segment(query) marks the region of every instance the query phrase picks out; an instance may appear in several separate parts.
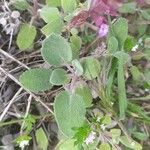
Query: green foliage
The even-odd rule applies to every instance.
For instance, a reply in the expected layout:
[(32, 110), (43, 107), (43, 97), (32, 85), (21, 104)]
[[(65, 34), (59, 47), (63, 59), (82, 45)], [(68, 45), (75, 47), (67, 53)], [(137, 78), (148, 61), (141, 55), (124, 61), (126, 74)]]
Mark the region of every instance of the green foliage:
[(80, 62), (76, 59), (72, 61), (72, 64), (75, 70), (75, 74), (78, 76), (84, 75), (83, 74), (83, 68)]
[(123, 56), (121, 56), (118, 61), (118, 91), (119, 105), (119, 109), (120, 115), (119, 113), (119, 118), (123, 120), (124, 118), (125, 120), (125, 116), (127, 107), (127, 99), (126, 94), (125, 81), (124, 72), (125, 74), (124, 69), (124, 63), (123, 59), (124, 60)]
[(119, 144), (119, 142), (121, 134), (121, 130), (119, 129), (114, 129), (116, 128), (110, 130), (110, 131), (113, 143), (115, 144)]
[(51, 70), (36, 68), (38, 69), (31, 69), (24, 72), (20, 77), (20, 79), (19, 79), (23, 86), (24, 87), (31, 91), (36, 92), (44, 91), (52, 88), (52, 85), (49, 81), (50, 76), (52, 71)]
[(33, 26), (28, 24), (24, 24), (22, 25), (17, 37), (17, 44), (20, 50), (26, 50), (30, 48), (31, 48), (32, 45), (36, 36), (36, 28)]
[(46, 135), (43, 129), (42, 128), (38, 128), (40, 129), (37, 129), (35, 134), (38, 146), (38, 149), (43, 150), (47, 150), (48, 144), (48, 140)]
[(86, 107), (91, 107), (92, 105), (92, 95), (90, 90), (88, 86), (86, 85), (81, 84), (78, 86), (77, 87), (75, 90), (75, 93), (81, 96), (82, 97)]
[(101, 120), (101, 124), (107, 125), (111, 124), (111, 117), (109, 116), (104, 116)]
[(22, 11), (30, 8), (28, 7), (30, 6), (28, 2), (26, 1), (28, 0), (12, 0), (11, 2), (14, 7), (19, 10), (23, 10)]
[(120, 138), (120, 142), (127, 147), (132, 149), (135, 150), (142, 150), (142, 146), (138, 143), (130, 139), (129, 139), (125, 136), (121, 136)]
[(81, 61), (81, 63), (83, 67), (84, 73), (84, 77), (89, 80), (96, 79), (94, 78), (98, 77), (101, 70), (100, 62), (95, 58), (91, 57), (87, 57)]
[(77, 4), (76, 0), (61, 0), (61, 5), (64, 11), (66, 12), (70, 12), (70, 13), (74, 11), (77, 6)]
[(99, 150), (111, 150), (111, 148), (109, 144), (107, 143), (102, 143), (100, 146)]
[(58, 8), (54, 7), (48, 7), (46, 6), (42, 8), (40, 12), (40, 15), (43, 20), (47, 23), (51, 22), (56, 18), (60, 17), (60, 14)]
[(50, 64), (55, 66), (59, 66), (63, 64), (63, 63), (67, 63), (71, 61), (72, 59), (72, 53), (71, 48), (69, 44), (66, 39), (65, 39), (59, 35), (55, 34), (52, 34), (44, 40), (42, 46), (41, 52), (44, 59), (46, 61)]
[(52, 33), (56, 33), (60, 34), (62, 29), (64, 25), (63, 21), (59, 12), (57, 8), (53, 7), (48, 7), (46, 6), (42, 8), (40, 14), (41, 18), (48, 24), (46, 25), (42, 28), (43, 35), (44, 33), (47, 36), (51, 34)]
[(109, 38), (108, 41), (108, 48), (107, 48), (110, 54), (111, 54), (115, 53), (118, 49), (118, 43), (117, 39), (113, 36)]
[(34, 123), (35, 125), (36, 120), (34, 116), (29, 114), (24, 120), (23, 131), (24, 129), (26, 133), (30, 133), (33, 128)]
[(141, 11), (141, 14), (144, 19), (149, 20), (150, 18), (150, 9), (145, 9)]
[(53, 70), (51, 75), (50, 78), (50, 83), (54, 85), (63, 85), (69, 83), (70, 80), (68, 75), (67, 74), (67, 73), (64, 69), (60, 68)]
[(46, 0), (47, 5), (50, 6), (54, 7), (61, 6), (61, 0)]
[(66, 148), (69, 150), (79, 150), (77, 145), (74, 145), (75, 141), (74, 139), (67, 139), (69, 140), (61, 141), (60, 141), (55, 149), (56, 150), (66, 150)]
[(82, 43), (82, 42), (81, 38), (77, 35), (72, 35), (70, 38), (70, 44), (72, 49), (73, 55), (73, 59), (79, 58), (80, 51)]
[(150, 37), (147, 37), (144, 41), (144, 47), (150, 49)]
[(118, 41), (119, 47), (120, 49), (118, 50), (122, 50), (124, 43), (127, 38), (128, 34), (128, 24), (126, 19), (124, 18), (119, 18), (113, 25), (113, 30), (114, 34)]
[(73, 138), (76, 140), (75, 143), (77, 145), (82, 145), (82, 142), (83, 144), (85, 140), (90, 133), (90, 131), (91, 131), (89, 126), (86, 124), (85, 125), (81, 127), (76, 129), (76, 132)]
[(129, 3), (125, 3), (122, 5), (123, 6), (119, 8), (119, 12), (122, 13), (131, 13), (131, 14), (135, 13), (137, 5), (137, 3), (135, 2), (127, 2)]
[(17, 145), (22, 145), (20, 144), (24, 141), (26, 141), (28, 144), (29, 142), (32, 138), (29, 136), (25, 134), (24, 134), (22, 135), (21, 135), (15, 139), (15, 143), (16, 141)]
[(76, 94), (70, 94), (66, 91), (63, 91), (57, 95), (55, 99), (54, 106), (54, 110), (55, 116), (58, 126), (60, 130), (65, 136), (70, 137), (70, 138), (74, 136), (75, 133), (74, 132), (73, 128), (76, 127), (81, 127), (83, 125), (85, 117), (86, 109), (84, 102), (81, 96), (80, 96)]
[(130, 71), (132, 75), (134, 81), (141, 81), (142, 77), (142, 74), (136, 66), (132, 66), (130, 69)]
[(124, 50), (128, 52), (132, 50), (132, 49), (136, 44), (136, 39), (135, 41), (134, 37), (130, 36), (128, 36), (124, 44)]

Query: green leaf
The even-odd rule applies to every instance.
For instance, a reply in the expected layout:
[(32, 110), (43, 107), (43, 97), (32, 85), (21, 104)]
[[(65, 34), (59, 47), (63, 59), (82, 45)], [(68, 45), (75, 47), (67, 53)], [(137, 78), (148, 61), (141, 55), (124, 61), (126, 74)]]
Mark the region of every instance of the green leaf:
[(73, 59), (79, 58), (80, 51), (82, 43), (82, 42), (81, 38), (77, 35), (74, 35), (70, 37), (70, 44), (72, 49), (73, 55)]
[(132, 66), (130, 69), (131, 75), (132, 73), (133, 80), (137, 81), (141, 81), (142, 77), (142, 75), (138, 68), (136, 66)]
[(24, 129), (26, 133), (30, 133), (33, 128), (33, 126), (36, 121), (35, 117), (34, 116), (29, 114), (25, 119), (24, 117), (24, 123), (22, 129), (23, 127), (23, 131)]
[(46, 0), (46, 4), (49, 6), (56, 7), (61, 6), (61, 0)]
[(131, 14), (135, 13), (137, 4), (136, 2), (127, 2), (129, 3), (125, 3), (122, 5), (123, 6), (119, 8), (119, 12), (122, 13), (131, 13)]
[(78, 76), (84, 75), (83, 74), (83, 68), (80, 62), (76, 59), (72, 61), (72, 64), (75, 70), (75, 74)]
[(132, 140), (127, 138), (126, 136), (122, 136), (121, 138), (120, 136), (120, 142), (127, 147), (132, 149), (135, 150), (142, 150), (142, 146), (138, 143)]
[(99, 150), (111, 150), (111, 148), (109, 144), (107, 143), (102, 143), (100, 146)]
[(61, 5), (65, 12), (70, 12), (70, 13), (74, 11), (77, 6), (77, 4), (76, 0), (61, 0)]
[(145, 10), (141, 10), (141, 15), (142, 15), (144, 19), (149, 20), (150, 18), (150, 9), (143, 9)]
[(79, 150), (77, 145), (73, 144), (75, 143), (75, 140), (73, 139), (69, 139), (65, 141), (60, 141), (56, 147), (55, 150), (67, 150), (65, 149), (72, 150)]
[(125, 53), (121, 51), (115, 52), (118, 54), (116, 55), (115, 53), (115, 55), (118, 59), (118, 90), (119, 104), (119, 108), (120, 116), (119, 116), (121, 120), (125, 119), (125, 117), (127, 106), (127, 101), (126, 92), (125, 83), (125, 79), (124, 75), (125, 73), (124, 68), (124, 64), (129, 61), (128, 60), (130, 57)]
[(91, 57), (86, 57), (88, 58), (83, 59), (81, 63), (83, 67), (84, 73), (84, 77), (89, 80), (96, 79), (94, 78), (98, 77), (101, 70), (100, 62), (95, 58)]
[(36, 36), (36, 32), (37, 34), (36, 29), (34, 26), (27, 24), (23, 24), (18, 34), (17, 39), (17, 44), (20, 50), (25, 50), (31, 47), (33, 43)]
[(113, 25), (113, 31), (116, 38), (117, 38), (120, 50), (122, 50), (122, 48), (126, 39), (127, 39), (128, 33), (128, 23), (126, 19), (124, 18), (119, 18)]
[(85, 123), (82, 127), (76, 129), (76, 132), (73, 138), (74, 140), (75, 138), (75, 144), (78, 145), (82, 145), (84, 142), (86, 138), (87, 138), (91, 131), (90, 126)]
[(113, 143), (115, 144), (119, 144), (119, 142), (121, 134), (121, 130), (119, 129), (114, 129), (116, 128), (110, 130), (110, 131)]
[(48, 63), (52, 65), (59, 66), (63, 64), (64, 63), (70, 62), (72, 59), (72, 52), (71, 48), (69, 44), (62, 36), (56, 34), (52, 34), (44, 40), (43, 43), (41, 51), (42, 55), (44, 60), (48, 62)]
[(114, 137), (120, 137), (121, 133), (121, 130), (119, 129), (111, 129), (110, 132), (113, 138)]
[(144, 47), (150, 49), (150, 37), (147, 37), (144, 41)]
[(64, 69), (60, 68), (53, 70), (51, 75), (50, 80), (51, 84), (55, 85), (59, 85), (57, 86), (62, 85), (69, 83), (70, 80), (68, 75), (67, 74), (67, 73)]
[(51, 70), (43, 69), (32, 69), (25, 71), (20, 77), (19, 79), (23, 86), (24, 87), (33, 92), (38, 92), (47, 90), (52, 88), (52, 84), (49, 81), (50, 76), (52, 71)]
[(131, 62), (131, 58), (130, 55), (122, 51), (118, 51), (112, 55), (118, 59), (118, 60), (122, 59), (123, 63), (123, 64), (130, 63)]
[(36, 130), (36, 133), (35, 133), (38, 146), (38, 149), (43, 150), (47, 150), (48, 144), (48, 140), (46, 135), (43, 129), (42, 128), (38, 128), (40, 129)]
[(132, 49), (136, 44), (137, 43), (135, 39), (133, 38), (135, 37), (129, 36), (128, 36), (124, 44), (124, 50), (128, 52), (132, 50)]
[(12, 0), (11, 3), (16, 9), (24, 11), (23, 10), (29, 9), (30, 5), (29, 4), (26, 0)]
[(132, 130), (130, 130), (130, 132), (132, 135), (134, 137), (139, 140), (146, 141), (149, 137), (150, 136), (145, 133), (140, 132)]
[(52, 22), (52, 20), (54, 20), (56, 18), (60, 17), (60, 14), (58, 8), (54, 7), (48, 7), (46, 6), (42, 8), (40, 12), (40, 15), (43, 20), (47, 23)]
[(75, 93), (81, 96), (84, 101), (86, 107), (91, 107), (92, 105), (92, 95), (90, 90), (88, 86), (86, 85), (80, 84), (80, 86), (79, 84), (75, 90)]
[(56, 18), (50, 22), (41, 29), (42, 33), (47, 36), (48, 36), (52, 33), (62, 34), (61, 33), (61, 32), (64, 26), (64, 23), (61, 18)]
[(111, 124), (111, 117), (109, 116), (104, 116), (102, 119), (102, 124), (107, 125)]
[(110, 54), (112, 54), (117, 51), (118, 47), (118, 43), (117, 39), (113, 36), (109, 38), (108, 41), (108, 50)]
[(43, 31), (41, 32), (47, 36), (51, 34), (52, 33), (56, 33), (60, 34), (63, 28), (64, 24), (63, 20), (62, 19), (58, 9), (54, 7), (48, 7), (46, 6), (42, 8), (40, 14), (40, 15), (45, 22), (48, 23), (48, 24), (43, 27), (41, 31)]
[(76, 127), (78, 127), (77, 128), (82, 126), (84, 122), (85, 118), (86, 108), (83, 100), (82, 97), (76, 94), (70, 94), (66, 91), (63, 91), (57, 95), (55, 99), (54, 106), (54, 110), (55, 116), (58, 126), (60, 130), (65, 136), (70, 137), (70, 138), (74, 136), (75, 133), (74, 132), (73, 128)]

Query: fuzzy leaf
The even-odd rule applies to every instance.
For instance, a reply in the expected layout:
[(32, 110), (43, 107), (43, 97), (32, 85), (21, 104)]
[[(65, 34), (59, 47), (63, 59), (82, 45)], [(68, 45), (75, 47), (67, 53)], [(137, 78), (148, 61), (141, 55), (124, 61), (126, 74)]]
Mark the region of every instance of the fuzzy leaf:
[(81, 127), (83, 125), (85, 117), (86, 109), (84, 102), (81, 96), (80, 96), (76, 94), (70, 94), (66, 91), (63, 91), (57, 95), (55, 99), (54, 106), (54, 110), (55, 116), (58, 126), (60, 130), (65, 136), (69, 137), (73, 137), (75, 133), (76, 132), (72, 129), (75, 127)]
[(122, 5), (123, 6), (119, 8), (119, 12), (122, 13), (131, 13), (131, 14), (135, 13), (137, 4), (136, 2), (127, 2), (129, 3), (125, 3)]
[(37, 129), (35, 134), (38, 146), (38, 149), (43, 150), (47, 150), (48, 144), (48, 140), (44, 131), (42, 128), (39, 128), (38, 131)]
[(126, 39), (127, 39), (128, 33), (128, 23), (126, 19), (124, 18), (119, 18), (113, 25), (113, 30), (114, 34), (118, 41), (120, 50), (121, 50), (123, 46)]
[(47, 90), (52, 88), (52, 85), (49, 81), (50, 76), (52, 71), (51, 70), (43, 69), (32, 69), (25, 71), (20, 77), (20, 79), (19, 79), (23, 86), (29, 90), (33, 92), (38, 92)]
[(56, 150), (66, 150), (66, 148), (69, 150), (78, 150), (78, 146), (74, 144), (75, 142), (75, 140), (73, 139), (69, 139), (65, 141), (60, 141), (55, 149)]
[(112, 36), (112, 38), (111, 36), (108, 40), (108, 50), (110, 54), (111, 54), (117, 51), (118, 47), (118, 42), (116, 38)]
[(22, 11), (28, 9), (30, 6), (28, 2), (26, 1), (28, 0), (13, 0), (11, 1), (13, 6), (17, 9)]
[(78, 76), (84, 75), (83, 74), (83, 68), (80, 62), (76, 59), (72, 61), (72, 64), (75, 70), (75, 74)]
[(46, 7), (48, 6), (44, 7), (41, 10), (40, 15), (45, 22), (48, 23), (48, 24), (43, 27), (41, 31), (43, 31), (41, 32), (47, 36), (51, 34), (52, 33), (56, 33), (60, 34), (62, 29), (64, 25), (64, 23), (62, 19), (61, 20), (61, 16), (58, 9), (54, 7)]
[(83, 99), (86, 107), (91, 107), (92, 105), (92, 95), (90, 90), (88, 86), (80, 84), (75, 90), (75, 93), (81, 96)]
[(61, 0), (46, 0), (46, 4), (49, 6), (56, 7), (61, 6)]
[(61, 0), (61, 4), (63, 9), (64, 9), (65, 12), (73, 12), (77, 6), (77, 4), (76, 0)]
[(126, 136), (122, 136), (121, 138), (120, 136), (120, 142), (127, 147), (132, 149), (135, 150), (142, 150), (142, 146), (138, 143), (132, 140), (127, 138)]
[(52, 22), (52, 20), (54, 20), (56, 18), (60, 17), (60, 14), (58, 8), (54, 7), (48, 7), (46, 6), (42, 8), (40, 12), (40, 15), (43, 20), (47, 23)]
[(73, 57), (74, 59), (79, 58), (80, 51), (82, 43), (82, 42), (81, 38), (77, 35), (74, 35), (70, 37), (70, 44), (72, 49), (73, 55)]
[(17, 39), (17, 44), (20, 50), (25, 50), (31, 47), (33, 43), (36, 36), (36, 28), (33, 26), (28, 24), (24, 24), (24, 26), (23, 24), (18, 34)]
[(111, 150), (111, 148), (109, 144), (107, 143), (102, 143), (100, 146), (99, 150)]
[(63, 85), (69, 83), (70, 80), (68, 75), (67, 74), (67, 73), (64, 69), (60, 68), (53, 70), (52, 74), (51, 75), (50, 80), (51, 84), (56, 85)]
[(44, 35), (49, 36), (51, 33), (55, 33), (60, 34), (63, 28), (64, 24), (64, 23), (61, 18), (57, 18), (59, 17), (56, 18), (43, 27), (41, 30)]
[(98, 77), (99, 74), (101, 69), (100, 62), (96, 59), (92, 57), (88, 57), (84, 59), (83, 58), (82, 62), (81, 62), (83, 67), (84, 73), (85, 78), (89, 80), (96, 79), (94, 78)]
[(48, 63), (52, 65), (59, 66), (63, 64), (63, 63), (70, 62), (72, 59), (72, 52), (71, 48), (69, 44), (62, 36), (56, 34), (52, 34), (44, 40), (41, 51), (42, 55), (44, 60), (48, 62)]

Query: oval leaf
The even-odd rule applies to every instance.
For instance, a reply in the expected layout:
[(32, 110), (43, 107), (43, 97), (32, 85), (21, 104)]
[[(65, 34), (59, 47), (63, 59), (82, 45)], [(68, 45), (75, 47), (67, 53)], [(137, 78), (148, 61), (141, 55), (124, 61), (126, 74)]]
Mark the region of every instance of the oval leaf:
[(124, 18), (120, 18), (114, 23), (113, 28), (113, 30), (116, 38), (117, 38), (120, 50), (121, 50), (123, 46), (126, 39), (127, 39), (128, 33), (128, 23), (126, 19)]
[(64, 9), (65, 12), (73, 12), (75, 9), (77, 5), (77, 4), (76, 0), (61, 0), (61, 4), (63, 9)]
[(25, 50), (31, 47), (33, 43), (36, 36), (36, 29), (35, 27), (28, 24), (26, 24), (22, 25), (22, 26), (17, 37), (17, 44), (20, 50)]
[(54, 70), (53, 71), (50, 78), (50, 82), (54, 85), (63, 85), (69, 83), (70, 80), (68, 74), (67, 76), (67, 72), (63, 69), (59, 68)]
[(33, 92), (38, 92), (47, 90), (52, 88), (52, 84), (49, 81), (50, 76), (52, 71), (51, 70), (43, 69), (32, 69), (25, 71), (20, 77), (20, 79), (19, 79), (23, 86)]
[(83, 125), (85, 118), (86, 108), (83, 100), (82, 97), (76, 94), (70, 95), (67, 91), (63, 91), (56, 96), (54, 104), (54, 111), (56, 120), (59, 128), (62, 133), (68, 137), (73, 137), (75, 131), (72, 129), (75, 127), (81, 127)]
[(45, 61), (46, 61), (50, 64), (53, 65), (58, 66), (62, 65), (62, 63), (71, 61), (72, 59), (72, 52), (71, 48), (69, 44), (66, 40), (67, 39), (65, 39), (59, 35), (55, 34), (51, 34), (49, 37), (44, 40), (41, 51), (43, 57)]
[(91, 80), (97, 77), (98, 77), (99, 74), (101, 69), (100, 62), (96, 59), (92, 57), (88, 57), (84, 59), (83, 59), (81, 63), (82, 63), (83, 69), (84, 71), (84, 75), (86, 79)]
[(75, 142), (75, 140), (73, 139), (69, 139), (65, 141), (60, 141), (56, 147), (55, 150), (67, 150), (65, 149), (72, 150), (78, 150), (78, 146), (74, 144)]
[(42, 150), (47, 150), (48, 144), (48, 140), (44, 131), (41, 127), (40, 129), (36, 130), (36, 133), (35, 133), (38, 146), (39, 149)]
[(90, 90), (88, 86), (84, 85), (80, 84), (82, 85), (80, 85), (75, 89), (75, 93), (81, 96), (83, 99), (86, 107), (91, 107), (92, 105), (92, 95)]

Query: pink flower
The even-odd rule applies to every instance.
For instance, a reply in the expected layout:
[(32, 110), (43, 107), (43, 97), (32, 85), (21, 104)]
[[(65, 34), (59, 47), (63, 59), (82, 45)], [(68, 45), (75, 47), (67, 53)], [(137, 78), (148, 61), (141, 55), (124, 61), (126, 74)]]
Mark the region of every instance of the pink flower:
[(90, 16), (94, 22), (95, 22), (96, 26), (100, 26), (102, 23), (106, 22), (105, 15), (117, 16), (118, 15), (117, 11), (119, 7), (120, 7), (122, 3), (121, 4), (121, 0), (92, 0), (90, 10), (89, 9)]
[(109, 26), (107, 24), (103, 23), (103, 25), (102, 23), (99, 29), (99, 32), (98, 33), (99, 37), (103, 37), (107, 35), (109, 30)]

